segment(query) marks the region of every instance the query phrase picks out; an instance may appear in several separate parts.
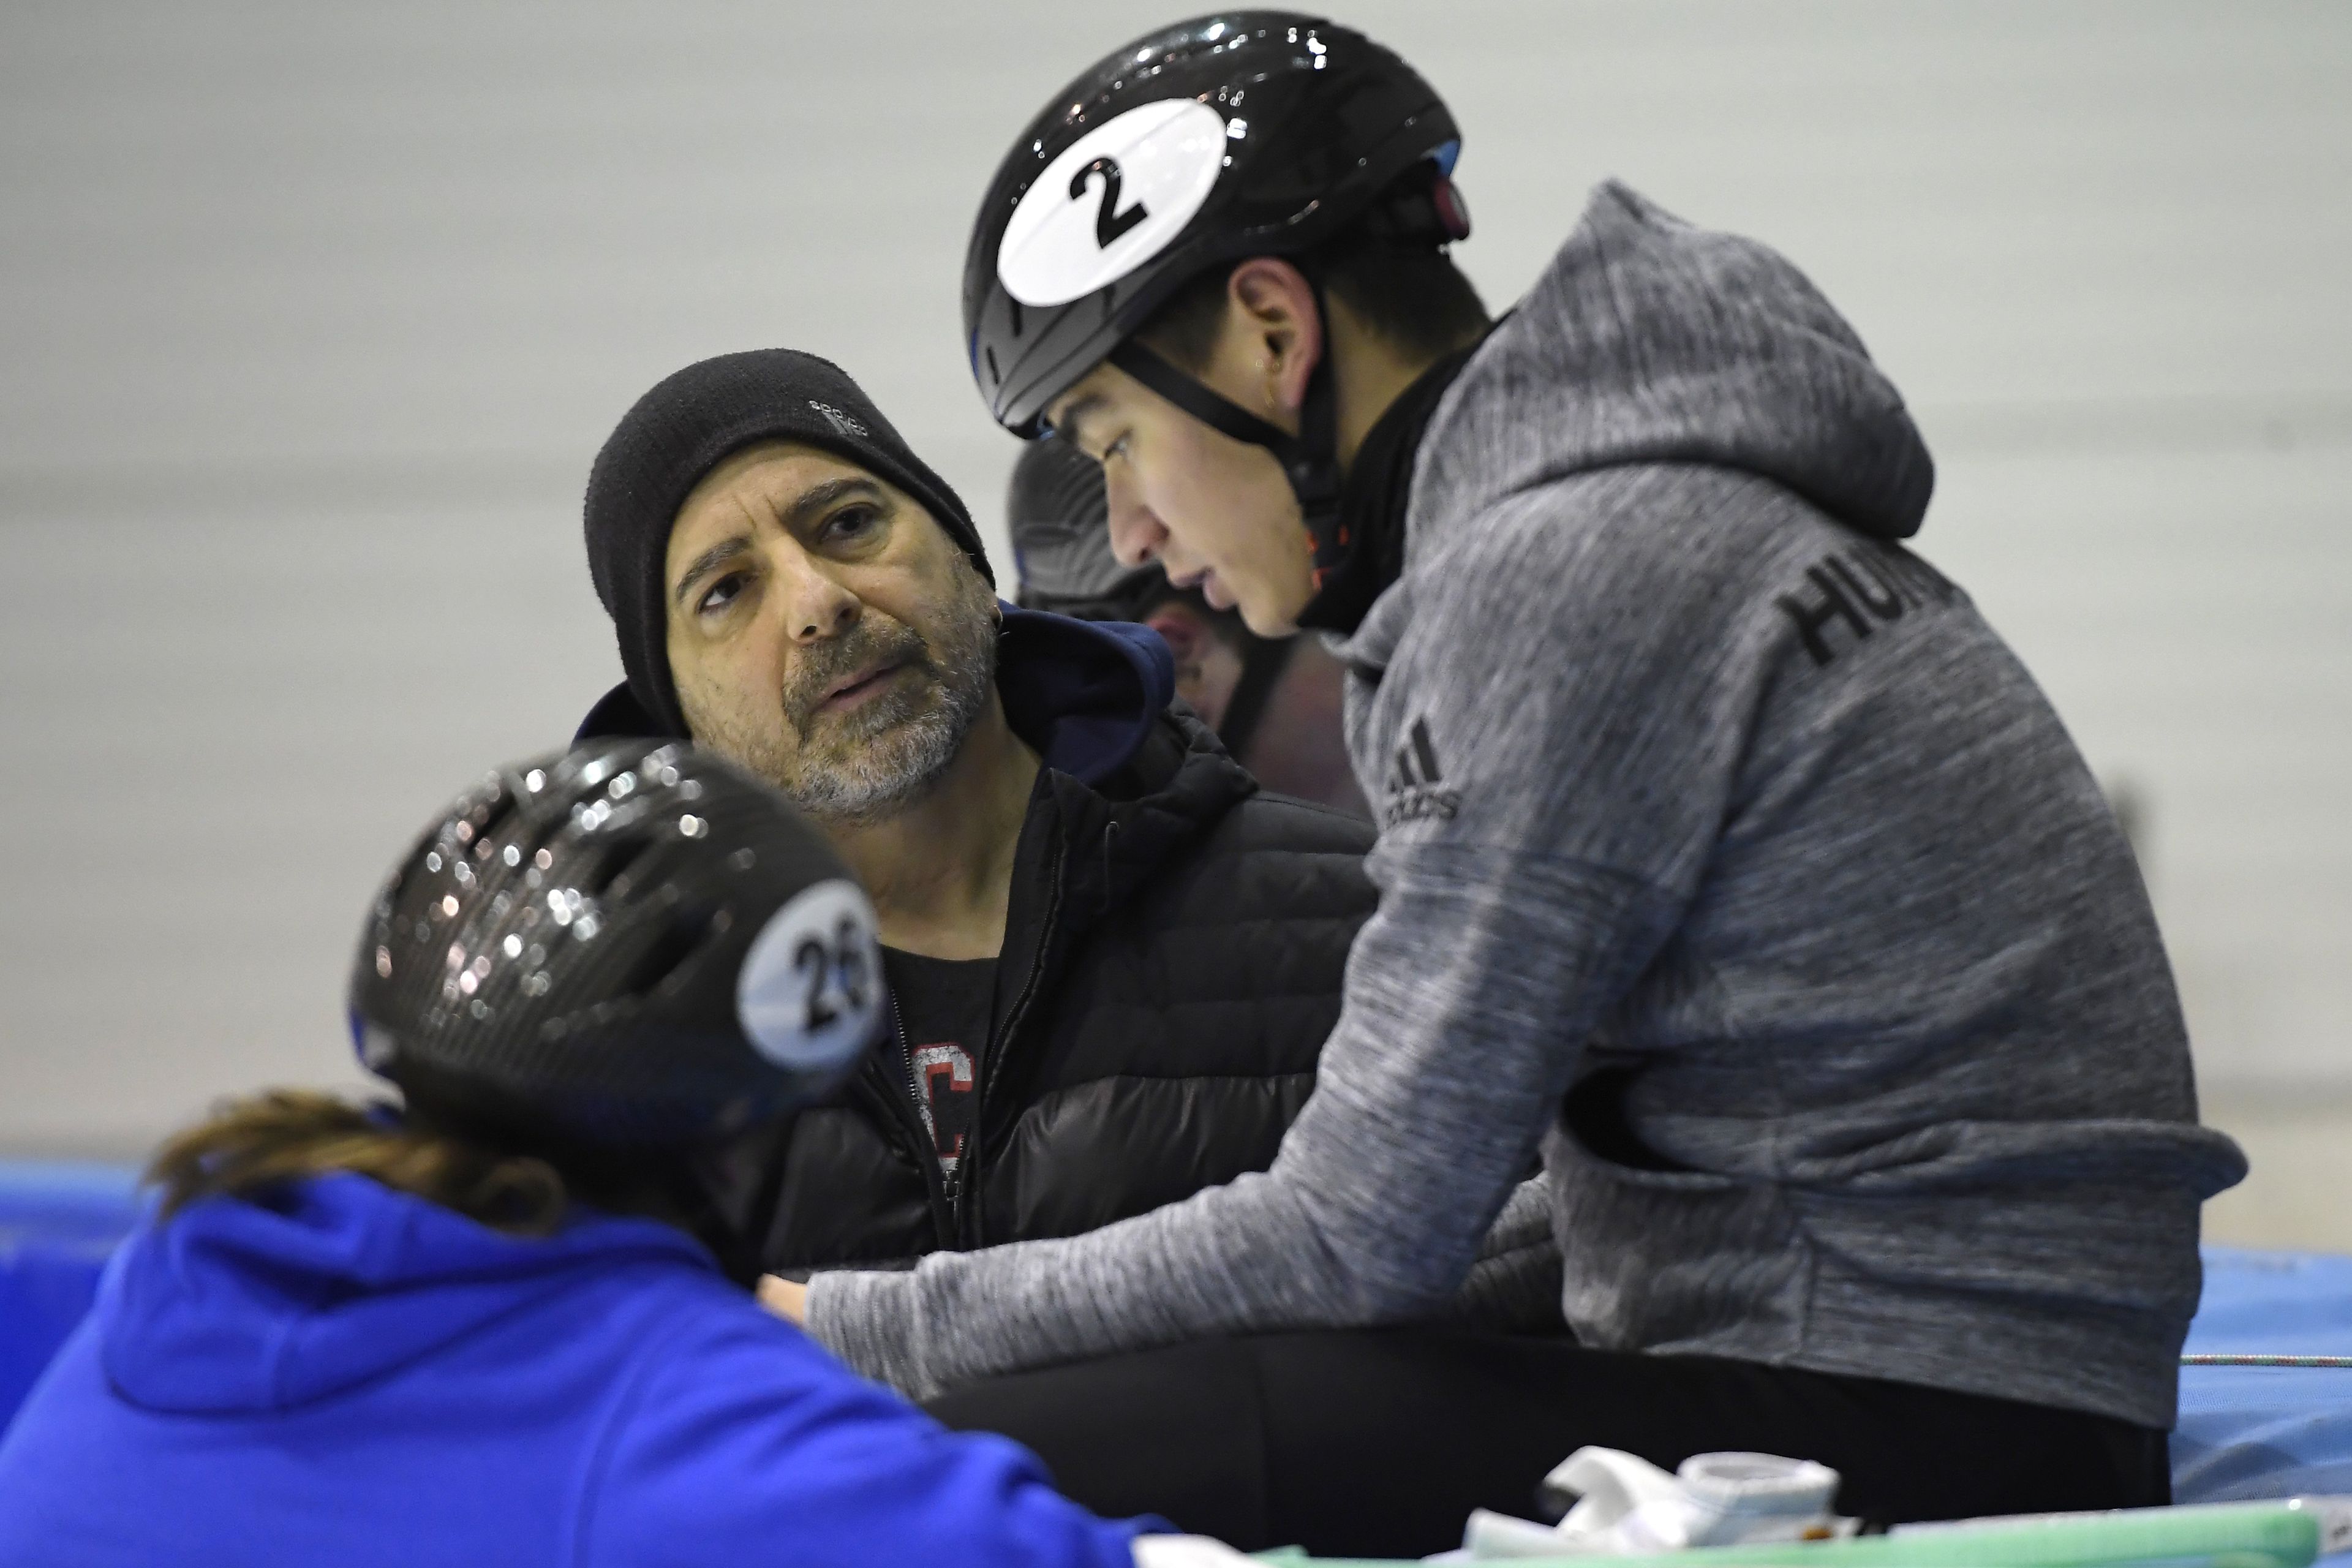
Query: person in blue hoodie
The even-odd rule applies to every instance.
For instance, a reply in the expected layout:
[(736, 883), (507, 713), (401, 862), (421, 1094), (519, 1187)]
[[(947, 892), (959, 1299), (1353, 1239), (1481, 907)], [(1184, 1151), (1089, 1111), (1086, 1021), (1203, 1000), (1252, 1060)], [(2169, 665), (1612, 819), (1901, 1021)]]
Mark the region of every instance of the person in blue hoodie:
[(351, 994), (362, 1062), (402, 1089), (401, 1111), (287, 1089), (233, 1102), (165, 1146), (152, 1169), (158, 1201), (108, 1268), (96, 1308), (50, 1366), (0, 1443), (0, 1560), (15, 1567), (283, 1563), (531, 1565), (960, 1563), (1097, 1567), (1240, 1561), (1220, 1546), (1095, 1517), (1055, 1492), (1034, 1458), (1003, 1438), (950, 1433), (760, 1308), (748, 1289), (756, 1255), (712, 1208), (698, 1152), (716, 1136), (818, 1094), (861, 1057), (882, 1015), (872, 907), (827, 847), (773, 794), (711, 755), (679, 744), (612, 741), (499, 771), (449, 806), (405, 856), (366, 916)]

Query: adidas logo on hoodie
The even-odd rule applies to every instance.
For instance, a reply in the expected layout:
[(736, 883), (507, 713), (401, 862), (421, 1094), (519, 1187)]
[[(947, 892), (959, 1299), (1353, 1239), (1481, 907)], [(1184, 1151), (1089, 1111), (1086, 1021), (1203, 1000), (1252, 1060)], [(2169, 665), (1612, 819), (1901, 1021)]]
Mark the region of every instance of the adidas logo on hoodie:
[(1430, 816), (1451, 821), (1459, 812), (1461, 801), (1459, 791), (1445, 786), (1425, 720), (1417, 718), (1412, 722), (1407, 743), (1398, 749), (1387, 784), (1387, 796), (1381, 811), (1381, 825), (1384, 830)]

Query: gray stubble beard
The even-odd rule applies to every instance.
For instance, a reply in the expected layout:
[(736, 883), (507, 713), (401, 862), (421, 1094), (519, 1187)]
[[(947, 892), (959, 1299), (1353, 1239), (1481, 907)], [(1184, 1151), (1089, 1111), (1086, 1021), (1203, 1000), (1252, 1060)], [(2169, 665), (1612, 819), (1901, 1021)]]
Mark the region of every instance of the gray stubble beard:
[[(786, 722), (803, 742), (794, 750), (772, 739), (726, 734), (732, 725), (716, 725), (718, 748), (738, 759), (811, 816), (828, 825), (867, 826), (887, 820), (922, 800), (940, 783), (988, 705), (996, 674), (996, 630), (992, 596), (976, 572), (968, 572), (953, 622), (937, 647), (923, 644), (918, 665), (931, 679), (875, 698), (837, 724), (831, 757), (812, 755), (810, 731), (797, 723), (787, 696)], [(826, 660), (826, 669), (862, 662), (871, 637)]]

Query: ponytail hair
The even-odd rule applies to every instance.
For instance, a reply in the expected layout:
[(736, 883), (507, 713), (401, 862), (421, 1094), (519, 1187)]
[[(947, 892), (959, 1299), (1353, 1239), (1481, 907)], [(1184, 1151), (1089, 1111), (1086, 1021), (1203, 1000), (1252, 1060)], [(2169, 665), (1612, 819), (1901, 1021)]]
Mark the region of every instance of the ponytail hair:
[(247, 1197), (309, 1178), (343, 1172), (366, 1176), (394, 1190), (424, 1198), (498, 1230), (526, 1237), (549, 1237), (560, 1227), (572, 1197), (557, 1167), (540, 1158), (494, 1151), (432, 1127), (390, 1121), (335, 1096), (314, 1090), (278, 1089), (221, 1103), (206, 1121), (164, 1142), (146, 1172), (145, 1181), (160, 1190), (163, 1218), (192, 1203), (214, 1196)]

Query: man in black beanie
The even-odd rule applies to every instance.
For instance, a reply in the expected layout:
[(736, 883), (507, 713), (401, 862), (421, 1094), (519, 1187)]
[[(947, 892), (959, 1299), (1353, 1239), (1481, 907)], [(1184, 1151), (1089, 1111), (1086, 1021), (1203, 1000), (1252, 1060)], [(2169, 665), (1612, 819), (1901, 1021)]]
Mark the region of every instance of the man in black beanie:
[(630, 410), (595, 460), (584, 508), (592, 574), (615, 627), (627, 679), (595, 707), (582, 732), (686, 735), (755, 770), (813, 816), (873, 894), (893, 999), (894, 1039), (832, 1100), (744, 1139), (731, 1153), (734, 1201), (773, 1270), (791, 1274), (1093, 1229), (1265, 1166), (1312, 1087), (1349, 941), (1375, 901), (1360, 863), (1370, 829), (1342, 815), (1264, 793), (1173, 695), (1169, 651), (1146, 627), (1086, 623), (1002, 605), (968, 511), (839, 368), (804, 353), (765, 350), (705, 361), (664, 380)]
[(827, 361), (794, 351), (768, 349), (704, 360), (667, 378), (638, 401), (602, 448), (592, 470), (584, 510), (589, 567), (599, 596), (614, 623), (626, 681), (590, 721), (611, 728), (652, 726), (651, 732), (677, 736), (689, 732), (669, 664), (663, 568), (673, 523), (692, 489), (723, 460), (766, 443), (797, 443), (855, 466), (924, 510), (990, 587), (994, 581), (976, 529), (960, 499), (904, 442), (847, 375)]

